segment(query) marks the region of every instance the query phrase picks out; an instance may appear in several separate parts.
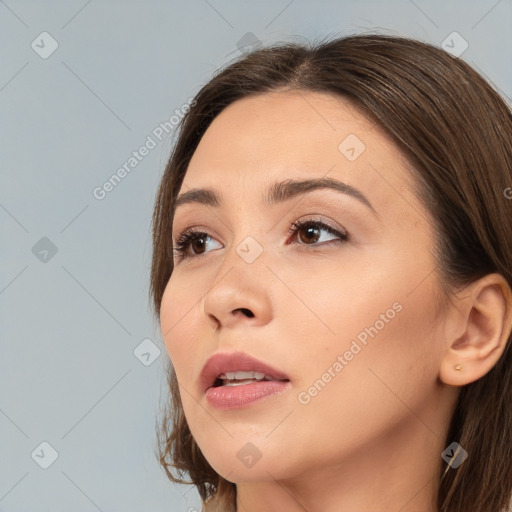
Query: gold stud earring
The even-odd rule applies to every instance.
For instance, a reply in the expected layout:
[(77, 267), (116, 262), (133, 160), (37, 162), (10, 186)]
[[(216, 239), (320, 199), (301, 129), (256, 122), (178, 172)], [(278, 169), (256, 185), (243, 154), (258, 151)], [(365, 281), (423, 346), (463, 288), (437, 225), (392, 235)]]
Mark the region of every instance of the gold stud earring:
[(456, 369), (454, 370), (460, 371), (462, 369), (462, 365), (461, 364), (457, 364), (454, 368)]

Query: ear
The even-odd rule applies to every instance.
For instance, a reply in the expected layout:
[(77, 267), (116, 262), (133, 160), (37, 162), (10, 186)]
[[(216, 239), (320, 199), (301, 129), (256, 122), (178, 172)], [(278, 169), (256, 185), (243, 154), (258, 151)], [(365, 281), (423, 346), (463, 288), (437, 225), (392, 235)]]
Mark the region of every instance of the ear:
[[(441, 361), (439, 376), (442, 382), (454, 386), (463, 386), (479, 379), (491, 370), (500, 358), (507, 344), (512, 328), (512, 291), (504, 277), (496, 273), (486, 275), (455, 294), (455, 302), (446, 315), (445, 332), (446, 348)], [(460, 370), (455, 369), (460, 364)]]

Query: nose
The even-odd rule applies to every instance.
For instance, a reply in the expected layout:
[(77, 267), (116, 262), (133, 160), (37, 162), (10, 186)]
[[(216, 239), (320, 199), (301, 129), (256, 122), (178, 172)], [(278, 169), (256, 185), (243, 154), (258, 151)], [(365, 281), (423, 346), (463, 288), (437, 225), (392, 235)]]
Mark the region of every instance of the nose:
[(261, 272), (256, 272), (252, 264), (246, 264), (243, 260), (240, 264), (236, 264), (217, 276), (213, 284), (203, 297), (203, 309), (206, 320), (213, 330), (217, 330), (223, 327), (228, 328), (238, 325), (247, 324), (254, 326), (262, 326), (270, 322), (272, 315), (272, 307), (269, 295), (265, 288), (265, 279), (262, 279)]

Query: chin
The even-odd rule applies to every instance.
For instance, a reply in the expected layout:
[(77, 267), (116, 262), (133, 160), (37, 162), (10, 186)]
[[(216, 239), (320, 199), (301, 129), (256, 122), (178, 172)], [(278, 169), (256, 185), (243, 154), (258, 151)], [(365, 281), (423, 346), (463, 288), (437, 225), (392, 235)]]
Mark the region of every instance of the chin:
[(221, 440), (217, 439), (216, 444), (212, 446), (212, 436), (208, 436), (208, 440), (205, 445), (198, 441), (201, 450), (208, 462), (217, 473), (228, 481), (235, 483), (253, 481), (271, 481), (287, 471), (282, 465), (290, 465), (289, 457), (283, 457), (283, 450), (268, 444), (268, 439), (264, 448), (257, 440), (251, 441), (251, 436), (245, 435), (238, 437), (236, 435), (232, 438)]

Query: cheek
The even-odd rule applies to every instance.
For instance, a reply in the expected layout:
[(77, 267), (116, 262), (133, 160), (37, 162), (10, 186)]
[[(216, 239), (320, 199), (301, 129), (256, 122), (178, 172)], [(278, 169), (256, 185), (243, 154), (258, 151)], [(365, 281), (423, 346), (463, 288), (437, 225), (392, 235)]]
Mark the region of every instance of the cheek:
[(278, 319), (292, 327), (305, 340), (309, 338), (308, 342), (300, 345), (302, 350), (309, 347), (316, 352), (320, 349), (329, 352), (329, 347), (341, 353), (349, 348), (351, 340), (360, 334), (367, 337), (365, 330), (378, 322), (378, 327), (387, 326), (380, 319), (381, 313), (386, 316), (385, 320), (392, 321), (398, 314), (396, 310), (399, 306), (392, 307), (400, 298), (401, 283), (391, 281), (389, 268), (366, 265), (361, 261), (357, 264), (345, 257), (343, 266), (337, 261), (317, 261), (304, 268), (289, 267), (281, 269), (280, 276), (288, 288), (282, 287), (276, 316), (282, 314), (283, 319)]
[(361, 404), (371, 404), (371, 411), (377, 413), (383, 407), (392, 406), (404, 409), (398, 397), (407, 401), (422, 400), (434, 384), (437, 377), (439, 344), (436, 328), (437, 308), (435, 296), (435, 283), (431, 277), (414, 289), (422, 274), (409, 263), (410, 273), (405, 265), (373, 267), (358, 276), (353, 272), (323, 272), (330, 277), (325, 284), (310, 278), (295, 282), (294, 292), (302, 301), (288, 299), (288, 325), (295, 325), (295, 339), (300, 341), (300, 350), (295, 350), (293, 367), (305, 369), (298, 382), (303, 398), (320, 411), (332, 410), (334, 415), (342, 414), (341, 409), (336, 410), (338, 404), (342, 409), (346, 404), (353, 408), (354, 419), (361, 415)]
[(193, 340), (198, 331), (200, 319), (198, 315), (202, 316), (200, 312), (202, 297), (201, 293), (195, 291), (193, 286), (187, 286), (182, 280), (171, 277), (162, 296), (160, 319), (160, 326), (165, 345), (179, 381), (181, 383), (186, 375), (190, 375), (194, 370), (194, 363), (197, 359), (197, 347)]
[[(343, 337), (339, 342), (323, 343), (310, 353), (304, 376), (294, 394), (294, 414), (290, 416), (289, 423), (280, 433), (284, 436), (279, 441), (286, 443), (286, 436), (292, 433), (300, 438), (303, 444), (309, 446), (310, 456), (309, 463), (325, 461), (376, 443), (386, 437), (399, 435), (404, 429), (421, 427), (416, 416), (422, 417), (422, 412), (433, 406), (432, 401), (435, 396), (436, 374), (431, 342), (431, 333), (427, 330), (426, 313), (410, 301), (404, 302), (403, 309), (373, 337), (369, 335), (366, 345), (354, 338), (360, 347), (350, 361), (346, 356), (343, 368), (337, 373), (335, 366), (338, 356), (343, 356), (352, 343)], [(299, 402), (298, 395), (301, 391), (303, 403)]]
[[(314, 261), (310, 260), (307, 268), (301, 264), (297, 266), (290, 265), (280, 268), (281, 279), (291, 289), (282, 292), (284, 314), (303, 335), (311, 339), (310, 346), (316, 351), (331, 352), (330, 347), (339, 353), (349, 349), (352, 341), (356, 338), (362, 342), (381, 339), (384, 333), (397, 330), (398, 339), (389, 342), (398, 345), (425, 328), (424, 323), (431, 322), (435, 312), (434, 293), (432, 273), (433, 264), (428, 253), (422, 246), (414, 247), (408, 252), (395, 250), (395, 244), (370, 246), (363, 252), (348, 247), (340, 253), (340, 258)], [(412, 323), (396, 321), (413, 318)]]

